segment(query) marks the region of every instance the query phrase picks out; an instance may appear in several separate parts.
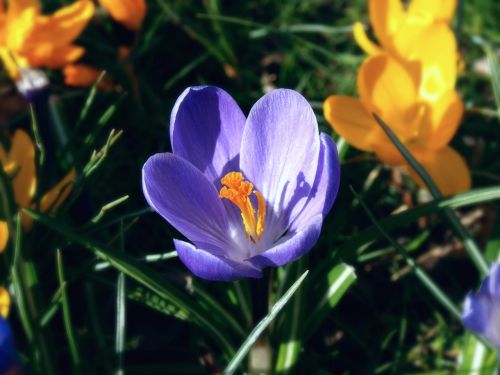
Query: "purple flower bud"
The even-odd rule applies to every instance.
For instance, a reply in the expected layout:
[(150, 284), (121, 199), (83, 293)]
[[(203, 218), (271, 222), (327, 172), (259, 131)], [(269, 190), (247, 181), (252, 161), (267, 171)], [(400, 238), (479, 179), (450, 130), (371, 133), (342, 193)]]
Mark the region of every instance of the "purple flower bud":
[(464, 309), (462, 315), (463, 324), (469, 329), (481, 336), (485, 337), (489, 341), (496, 347), (500, 349), (500, 263), (495, 263), (491, 268), (490, 274), (484, 279), (477, 293), (470, 292), (466, 297), (464, 304)]

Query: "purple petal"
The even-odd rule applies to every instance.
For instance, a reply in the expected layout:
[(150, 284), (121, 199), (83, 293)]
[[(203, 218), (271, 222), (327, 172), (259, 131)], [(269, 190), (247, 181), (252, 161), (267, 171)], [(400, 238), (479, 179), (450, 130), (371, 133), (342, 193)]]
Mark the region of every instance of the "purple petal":
[(335, 200), (339, 189), (340, 177), (340, 167), (336, 145), (330, 136), (322, 133), (320, 135), (321, 145), (317, 173), (314, 184), (306, 204), (301, 212), (293, 223), (290, 229), (295, 230), (308, 226), (313, 218), (318, 215), (322, 215), (323, 219), (328, 214)]
[(227, 216), (221, 201), (213, 184), (200, 171), (187, 161), (171, 153), (155, 154), (148, 159), (143, 168), (142, 178), (144, 194), (150, 206), (162, 216), (181, 233), (198, 246), (208, 249), (226, 249), (227, 229)]
[(255, 103), (250, 112), (244, 129), (240, 157), (240, 165), (245, 177), (249, 179), (262, 194), (268, 204), (267, 209), (273, 213), (266, 221), (266, 228), (277, 231), (288, 228), (291, 220), (300, 212), (308, 197), (316, 175), (320, 145), (317, 122), (312, 108), (303, 96), (293, 90), (279, 89), (267, 94)]
[(253, 267), (249, 264), (239, 264), (224, 258), (217, 257), (210, 252), (197, 248), (191, 244), (186, 242), (174, 239), (174, 244), (179, 256), (181, 260), (193, 274), (201, 278), (209, 280), (230, 281), (247, 277), (258, 278), (262, 277), (261, 271)]
[(486, 296), (485, 295), (468, 293), (464, 305), (464, 310), (462, 316), (464, 326), (489, 340), (492, 344), (500, 349), (500, 301), (494, 301)]
[(311, 220), (311, 224), (303, 230), (284, 236), (279, 244), (249, 259), (249, 261), (257, 267), (261, 268), (269, 266), (280, 266), (286, 264), (295, 260), (302, 256), (310, 250), (318, 240), (320, 234), (322, 222), (322, 216), (319, 215)]
[(494, 263), (491, 267), (489, 276), (483, 282), (483, 284), (488, 284), (488, 290), (491, 296), (499, 301), (499, 308), (500, 306), (500, 263)]
[(462, 318), (464, 326), (473, 331), (479, 334), (484, 335), (486, 326), (489, 319), (490, 311), (492, 306), (488, 298), (477, 296), (470, 292), (466, 297), (464, 304), (464, 309), (462, 314)]
[(3, 374), (7, 372), (7, 370), (11, 369), (18, 364), (19, 361), (16, 353), (14, 340), (13, 335), (11, 329), (7, 320), (0, 315), (0, 373)]
[(210, 181), (214, 183), (228, 172), (238, 170), (239, 166), (239, 155), (243, 130), (245, 123), (245, 116), (237, 104), (229, 94), (220, 88), (208, 86), (199, 86), (186, 89), (177, 100), (171, 114), (170, 135), (173, 153), (189, 161), (207, 176)]

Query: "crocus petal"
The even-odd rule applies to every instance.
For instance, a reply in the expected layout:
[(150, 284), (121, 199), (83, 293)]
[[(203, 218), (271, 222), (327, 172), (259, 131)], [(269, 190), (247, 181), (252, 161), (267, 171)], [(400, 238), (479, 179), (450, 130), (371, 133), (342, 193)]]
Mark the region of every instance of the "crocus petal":
[(135, 31), (139, 30), (146, 14), (146, 9), (147, 11), (145, 0), (122, 0), (118, 1), (114, 0), (99, 0), (100, 3), (113, 18), (129, 29)]
[(0, 254), (4, 251), (8, 242), (9, 236), (9, 234), (7, 222), (3, 221), (0, 221)]
[(210, 250), (227, 248), (225, 241), (228, 226), (226, 213), (214, 185), (194, 166), (182, 158), (170, 153), (155, 154), (148, 159), (143, 168), (142, 177), (144, 194), (150, 206), (168, 221), (172, 225), (198, 247)]
[(376, 36), (379, 42), (385, 49), (390, 51), (391, 43), (391, 37), (398, 29), (405, 15), (402, 2), (401, 0), (369, 0), (369, 9), (370, 19)]
[(80, 35), (94, 14), (95, 7), (91, 0), (81, 0), (73, 3), (60, 9), (54, 13), (48, 16), (37, 17), (36, 28), (25, 43), (36, 45), (36, 44), (49, 42), (56, 46), (61, 46), (68, 45)]
[[(425, 100), (432, 101), (438, 98), (446, 92), (454, 89), (457, 75), (457, 46), (456, 39), (453, 32), (447, 24), (433, 24), (423, 31), (418, 39), (408, 42), (411, 46), (405, 58), (418, 62), (421, 66), (422, 78), (419, 89), (419, 96)], [(403, 38), (407, 34), (401, 34)]]
[[(67, 64), (63, 69), (64, 81), (66, 85), (77, 87), (88, 87), (93, 85), (97, 80), (102, 73), (102, 70), (95, 68), (85, 64)], [(107, 85), (111, 84), (109, 81)], [(106, 76), (104, 80), (108, 77)]]
[(43, 196), (40, 202), (40, 211), (45, 212), (50, 209), (59, 207), (64, 201), (71, 192), (73, 187), (72, 182), (76, 177), (76, 171), (73, 167), (64, 178), (60, 181), (48, 192)]
[(428, 122), (422, 126), (421, 135), (420, 134), (421, 140), (427, 147), (434, 149), (438, 149), (447, 145), (455, 134), (460, 123), (463, 113), (463, 104), (461, 99), (455, 90), (447, 92), (439, 98), (439, 100), (432, 104), (431, 109), (432, 112)]
[(9, 293), (6, 288), (0, 287), (0, 316), (2, 316), (5, 318), (8, 316), (10, 308), (11, 303), (11, 299)]
[(491, 302), (486, 296), (477, 296), (470, 292), (466, 297), (464, 304), (464, 310), (462, 314), (462, 319), (465, 327), (479, 334), (484, 335), (487, 321), (488, 322), (492, 307)]
[(275, 223), (282, 229), (286, 229), (291, 222), (301, 210), (308, 197), (316, 175), (320, 145), (317, 121), (314, 112), (305, 98), (294, 90), (278, 89), (265, 95), (255, 103), (250, 112), (244, 129), (240, 157), (240, 166), (243, 173), (253, 184), (266, 200), (268, 212), (275, 213), (266, 215), (266, 225), (271, 231)]
[(18, 365), (18, 358), (15, 349), (13, 334), (11, 330), (7, 320), (0, 316), (0, 374), (7, 374), (7, 371)]
[(12, 139), (12, 146), (9, 155), (9, 164), (3, 166), (7, 173), (13, 173), (15, 176), (13, 180), (12, 185), (17, 205), (28, 208), (36, 190), (35, 153), (35, 148), (30, 138), (27, 133), (21, 130), (16, 130)]
[(370, 112), (375, 112), (387, 122), (400, 138), (410, 137), (414, 135), (416, 125), (412, 126), (411, 122), (402, 121), (407, 113), (415, 106), (417, 95), (417, 88), (415, 85), (415, 79), (410, 75), (412, 73), (394, 59), (386, 55), (376, 55), (368, 58), (362, 65), (358, 74), (358, 89), (362, 103), (365, 105)]
[[(436, 184), (441, 192), (445, 196), (455, 194), (469, 190), (471, 186), (471, 178), (469, 169), (463, 157), (450, 147), (445, 147), (439, 150), (424, 149), (412, 152), (414, 156), (430, 176)], [(412, 177), (420, 186), (425, 187), (423, 182), (412, 168), (408, 166), (409, 173)]]
[(170, 135), (173, 153), (189, 161), (207, 176), (210, 181), (220, 185), (219, 180), (226, 172), (238, 170), (239, 166), (238, 156), (240, 152), (242, 134), (245, 123), (245, 117), (238, 105), (228, 93), (217, 87), (206, 86), (187, 88), (178, 99), (172, 111), (170, 126)]
[(323, 110), (325, 118), (337, 133), (346, 139), (348, 143), (359, 149), (366, 151), (373, 151), (373, 144), (378, 142), (382, 135), (381, 131), (373, 118), (362, 103), (357, 99), (344, 96), (329, 96), (324, 103)]
[(432, 19), (434, 22), (439, 21), (448, 23), (451, 19), (455, 11), (457, 0), (413, 0), (409, 3), (408, 12), (410, 16), (421, 16)]
[(494, 263), (492, 266), (488, 277), (484, 280), (483, 284), (487, 284), (488, 292), (491, 296), (499, 301), (500, 301), (500, 263)]
[(85, 52), (85, 48), (74, 45), (69, 45), (57, 47), (55, 45), (48, 43), (40, 43), (29, 51), (26, 55), (28, 59), (30, 66), (35, 67), (46, 67), (54, 69), (59, 68), (67, 64), (75, 61), (82, 57)]
[(307, 227), (299, 231), (284, 236), (277, 245), (249, 259), (250, 262), (259, 268), (270, 266), (280, 266), (286, 264), (295, 260), (307, 253), (312, 248), (319, 238), (322, 222), (322, 215), (318, 215), (310, 220), (311, 224)]
[(230, 281), (247, 277), (257, 278), (261, 277), (261, 271), (249, 264), (239, 264), (228, 259), (222, 258), (215, 255), (211, 252), (198, 248), (187, 242), (174, 239), (174, 244), (180, 259), (193, 274), (201, 278), (209, 280)]
[(365, 31), (364, 25), (360, 22), (356, 22), (353, 26), (353, 35), (355, 40), (359, 47), (363, 49), (363, 51), (369, 55), (375, 55), (380, 54), (385, 52), (381, 48), (369, 39)]
[(324, 218), (330, 210), (334, 202), (338, 192), (340, 181), (340, 165), (336, 145), (330, 136), (323, 133), (320, 135), (321, 145), (317, 175), (314, 184), (307, 202), (302, 211), (289, 229), (293, 231), (309, 226), (314, 218), (320, 215)]

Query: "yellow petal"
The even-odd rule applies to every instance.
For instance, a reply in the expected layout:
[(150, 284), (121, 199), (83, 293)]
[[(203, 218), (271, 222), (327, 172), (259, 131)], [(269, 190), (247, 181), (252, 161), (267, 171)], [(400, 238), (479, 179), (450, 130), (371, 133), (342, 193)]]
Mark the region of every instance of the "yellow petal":
[(342, 96), (330, 96), (324, 101), (323, 109), (325, 118), (335, 131), (337, 133), (346, 139), (350, 144), (359, 149), (366, 151), (373, 151), (373, 143), (377, 141), (380, 136), (380, 132), (377, 125), (374, 120), (359, 100), (354, 98)]
[(72, 45), (58, 46), (48, 43), (41, 43), (33, 48), (27, 55), (29, 58), (29, 64), (33, 67), (46, 67), (56, 69), (79, 59), (85, 53), (85, 49), (83, 47)]
[(22, 130), (17, 130), (12, 139), (12, 143), (8, 158), (10, 162), (3, 168), (15, 174), (15, 176), (12, 182), (12, 186), (17, 204), (21, 207), (29, 207), (36, 190), (35, 150), (33, 143), (27, 133)]
[(113, 0), (99, 0), (100, 3), (106, 10), (110, 14), (112, 18), (121, 23), (130, 30), (138, 31), (141, 26), (147, 11), (146, 7), (145, 0), (123, 0), (119, 1)]
[(0, 253), (2, 253), (5, 249), (8, 242), (9, 234), (8, 230), (8, 226), (6, 222), (4, 221), (0, 221)]
[(382, 47), (390, 52), (390, 48), (392, 35), (398, 31), (400, 24), (404, 20), (405, 14), (401, 0), (369, 0), (369, 8), (370, 20), (378, 40)]
[(362, 65), (358, 73), (358, 89), (361, 100), (369, 112), (375, 112), (383, 119), (402, 140), (408, 139), (413, 137), (415, 133), (417, 124), (412, 122), (408, 122), (408, 113), (414, 109), (417, 102), (417, 91), (415, 83), (415, 79), (411, 76), (410, 71), (394, 59), (386, 55), (376, 55), (368, 58)]
[(18, 69), (20, 64), (18, 64), (17, 59), (13, 59), (13, 53), (6, 48), (0, 46), (0, 58), (2, 61), (4, 69), (6, 70), (10, 77), (14, 80), (16, 80), (20, 78), (19, 69)]
[(363, 49), (366, 54), (370, 55), (374, 55), (384, 53), (384, 51), (377, 45), (370, 40), (366, 34), (363, 24), (357, 21), (353, 26), (353, 36), (359, 47)]
[(438, 149), (447, 145), (455, 134), (460, 124), (463, 113), (463, 104), (461, 99), (455, 90), (452, 90), (442, 95), (440, 99), (432, 104), (430, 119), (422, 127), (422, 132), (418, 140), (426, 147), (433, 149)]
[(32, 33), (27, 43), (34, 45), (41, 43), (49, 43), (55, 46), (62, 46), (67, 45), (74, 41), (82, 32), (94, 14), (95, 6), (90, 0), (81, 0), (60, 9), (53, 14), (48, 16), (38, 17), (36, 23), (36, 32)]
[(40, 211), (45, 212), (50, 209), (58, 208), (64, 201), (73, 189), (73, 184), (71, 183), (76, 177), (76, 172), (73, 168), (69, 173), (48, 192), (43, 196), (40, 202)]
[(421, 62), (422, 76), (422, 81), (419, 90), (419, 96), (425, 100), (435, 100), (447, 91), (454, 89), (456, 81), (458, 64), (456, 39), (451, 29), (445, 24), (434, 24), (425, 30), (418, 41), (414, 43), (414, 48), (408, 58), (412, 60)]
[[(448, 196), (469, 190), (471, 187), (471, 177), (469, 169), (463, 157), (450, 147), (448, 146), (438, 150), (422, 149), (412, 153), (418, 161), (427, 172), (436, 184), (443, 195)], [(407, 166), (410, 176), (422, 187), (426, 187), (423, 182), (410, 166)]]
[(408, 10), (409, 15), (424, 15), (427, 17), (431, 18), (433, 22), (438, 22), (440, 21), (448, 23), (453, 17), (457, 3), (457, 0), (412, 0), (409, 5)]
[(36, 13), (40, 13), (40, 4), (38, 0), (10, 0), (12, 1), (8, 1), (8, 14), (14, 18), (17, 17), (25, 11), (29, 9), (32, 9), (36, 11)]
[(7, 318), (10, 309), (11, 301), (10, 295), (6, 289), (2, 287), (0, 287), (0, 315), (5, 318)]
[(101, 72), (100, 70), (84, 64), (69, 64), (64, 67), (63, 72), (65, 84), (72, 86), (81, 87), (85, 87), (93, 85), (98, 78)]

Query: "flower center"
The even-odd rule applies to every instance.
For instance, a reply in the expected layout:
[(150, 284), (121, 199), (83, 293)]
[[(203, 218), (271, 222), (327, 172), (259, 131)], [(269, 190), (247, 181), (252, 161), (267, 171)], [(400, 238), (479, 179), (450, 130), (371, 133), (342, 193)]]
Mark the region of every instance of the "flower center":
[[(245, 180), (241, 172), (230, 172), (220, 179), (223, 186), (220, 190), (219, 197), (227, 199), (237, 206), (240, 209), (243, 223), (247, 238), (256, 243), (261, 237), (264, 230), (264, 221), (266, 213), (266, 207), (264, 199), (261, 193), (253, 189), (253, 184)], [(255, 214), (255, 210), (250, 199), (252, 192), (257, 197), (258, 207), (256, 216)]]

